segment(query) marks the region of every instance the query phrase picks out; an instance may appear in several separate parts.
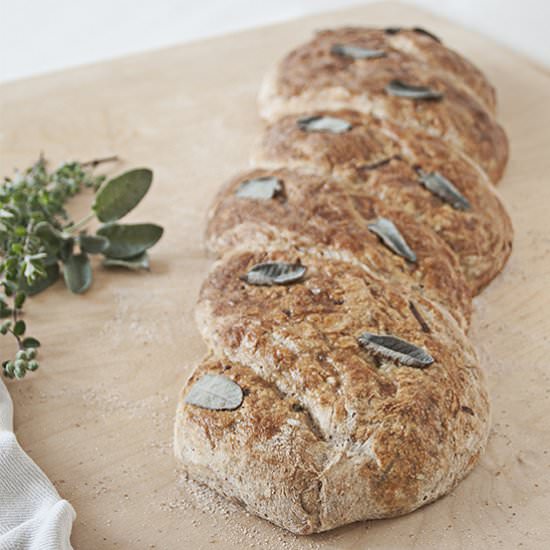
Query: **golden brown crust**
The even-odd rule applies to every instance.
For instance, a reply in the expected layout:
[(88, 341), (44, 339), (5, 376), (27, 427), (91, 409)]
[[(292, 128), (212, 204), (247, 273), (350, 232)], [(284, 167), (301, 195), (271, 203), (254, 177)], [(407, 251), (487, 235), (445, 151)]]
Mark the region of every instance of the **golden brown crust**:
[[(319, 111), (287, 116), (268, 126), (253, 158), (254, 164), (271, 168), (286, 168), (337, 178), (353, 198), (374, 197), (395, 209), (400, 209), (435, 231), (456, 253), (473, 294), (479, 293), (502, 269), (511, 252), (512, 226), (508, 215), (484, 173), (464, 155), (443, 141), (355, 111), (344, 110), (335, 112)], [(428, 172), (438, 172), (452, 182), (472, 206), (468, 211), (457, 210), (434, 195), (420, 183), (418, 169)], [(307, 132), (299, 127), (296, 121), (309, 116), (327, 116), (340, 118), (349, 122), (353, 127), (345, 133)]]
[[(333, 110), (349, 108), (374, 115), (379, 118), (388, 119), (402, 126), (416, 129), (449, 141), (461, 149), (485, 170), (494, 183), (501, 178), (508, 158), (508, 145), (506, 135), (477, 94), (458, 85), (464, 75), (458, 74), (456, 79), (449, 79), (448, 72), (443, 72), (401, 52), (391, 50), (387, 57), (364, 60), (351, 60), (331, 53), (331, 47), (340, 40), (334, 33), (316, 35), (313, 40), (291, 52), (265, 80), (260, 93), (260, 108), (263, 116), (272, 121), (286, 114), (320, 109)], [(443, 100), (414, 100), (392, 96), (384, 90), (394, 78), (412, 85), (428, 86), (444, 94)], [(366, 30), (365, 44), (376, 43), (380, 35)], [(434, 40), (423, 45), (425, 52), (432, 48), (442, 49)], [(426, 36), (414, 40), (429, 40)], [(475, 73), (465, 70), (466, 75)], [(433, 54), (435, 60), (440, 56)]]
[[(302, 133), (292, 115), (268, 127), (255, 161), (262, 166), (232, 178), (219, 193), (209, 215), (208, 248), (221, 255), (202, 286), (196, 314), (198, 326), (210, 350), (187, 383), (179, 400), (175, 431), (175, 451), (189, 475), (244, 505), (248, 510), (297, 534), (315, 533), (364, 519), (389, 517), (407, 513), (449, 492), (475, 465), (486, 443), (489, 427), (489, 402), (475, 351), (465, 335), (471, 308), (471, 297), (500, 271), (509, 254), (512, 231), (509, 219), (483, 171), (498, 181), (507, 161), (507, 140), (494, 118), (495, 92), (477, 68), (424, 32), (348, 28), (321, 32), (308, 44), (290, 53), (264, 85), (261, 97), (264, 115), (272, 120), (286, 113), (328, 114), (352, 120), (352, 130), (340, 134)], [(211, 410), (185, 401), (194, 384), (206, 374), (223, 375), (232, 391), (242, 390), (243, 401), (232, 410)], [(407, 366), (395, 356), (366, 349), (358, 339), (364, 332), (397, 337), (430, 354), (422, 368)], [(307, 269), (304, 277), (290, 284), (250, 285), (245, 274), (255, 265), (267, 262), (299, 263)], [(465, 211), (453, 209), (418, 183), (419, 171), (442, 173), (466, 199)], [(388, 249), (368, 226), (381, 217), (391, 219), (417, 256), (417, 262), (407, 261)], [(386, 94), (384, 87), (393, 78), (433, 87), (445, 94), (442, 101), (403, 100)], [(243, 198), (235, 193), (244, 180), (273, 175), (280, 181), (273, 199)], [(384, 50), (388, 55), (378, 60), (352, 62), (329, 53), (333, 42)]]
[[(496, 93), (494, 88), (479, 69), (469, 61), (437, 40), (422, 32), (418, 32), (412, 29), (404, 28), (390, 32), (384, 29), (360, 27), (344, 27), (336, 29), (329, 29), (318, 32), (308, 47), (302, 47), (289, 54), (289, 62), (298, 64), (311, 62), (310, 56), (326, 52), (326, 48), (336, 43), (357, 46), (369, 49), (386, 51), (387, 55), (383, 60), (401, 64), (410, 63), (424, 65), (434, 72), (449, 80), (456, 86), (470, 94), (490, 112), (494, 114), (496, 107)], [(343, 59), (337, 60), (341, 65), (350, 64), (350, 60)]]
[[(404, 284), (424, 293), (445, 307), (466, 327), (470, 316), (470, 294), (455, 255), (437, 235), (400, 210), (386, 206), (381, 200), (367, 196), (357, 197), (353, 201), (342, 186), (329, 178), (303, 174), (282, 169), (273, 171), (258, 169), (238, 175), (228, 182), (220, 192), (211, 210), (207, 231), (207, 245), (214, 253), (221, 254), (239, 245), (255, 250), (274, 245), (316, 250), (319, 255), (337, 255), (360, 264), (366, 269), (393, 282)], [(389, 250), (367, 226), (380, 217), (391, 219), (417, 256), (417, 263), (411, 263)], [(268, 200), (243, 199), (236, 196), (235, 191), (243, 181), (268, 176), (278, 177), (284, 188), (284, 196)]]
[[(408, 512), (448, 491), (471, 469), (486, 442), (488, 426), (488, 400), (474, 351), (461, 330), (442, 308), (402, 287), (390, 285), (345, 262), (300, 254), (299, 259), (308, 269), (305, 280), (288, 286), (257, 287), (242, 282), (238, 277), (255, 264), (266, 261), (296, 261), (296, 252), (273, 250), (264, 253), (236, 252), (217, 262), (202, 288), (197, 314), (200, 330), (220, 362), (208, 363), (204, 369), (215, 370), (230, 364), (229, 376), (244, 385), (247, 393), (241, 408), (233, 412), (204, 410), (180, 403), (177, 426), (177, 451), (192, 474), (227, 494), (239, 498), (248, 508), (297, 533), (321, 531), (360, 519), (391, 516)], [(425, 369), (406, 367), (389, 360), (376, 358), (358, 346), (357, 338), (363, 331), (398, 336), (428, 351), (436, 361)], [(408, 306), (412, 299), (430, 330), (425, 333)], [(291, 443), (283, 431), (290, 417), (299, 433)], [(270, 497), (264, 498), (257, 480), (264, 482)], [(297, 402), (305, 410), (302, 417), (295, 412)], [(269, 394), (260, 405), (261, 396)]]
[[(313, 430), (309, 416), (296, 400), (285, 398), (275, 386), (256, 374), (250, 368), (231, 361), (207, 357), (196, 369), (183, 391), (178, 407), (175, 432), (175, 451), (189, 475), (243, 505), (252, 512), (280, 525), (292, 525), (294, 532), (312, 532), (320, 528), (314, 512), (317, 482), (325, 460), (327, 445)], [(243, 404), (235, 411), (215, 411), (184, 404), (183, 399), (193, 383), (206, 373), (225, 375), (238, 383), (245, 393)]]

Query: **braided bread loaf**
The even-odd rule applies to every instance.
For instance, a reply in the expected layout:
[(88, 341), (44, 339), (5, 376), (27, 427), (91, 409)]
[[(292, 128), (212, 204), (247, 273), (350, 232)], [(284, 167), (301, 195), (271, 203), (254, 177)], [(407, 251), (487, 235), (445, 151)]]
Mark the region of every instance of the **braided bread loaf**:
[(486, 443), (489, 429), (489, 401), (475, 351), (467, 337), (472, 300), (502, 269), (511, 251), (512, 224), (492, 184), (502, 176), (508, 152), (505, 134), (494, 118), (495, 91), (478, 69), (424, 30), (346, 28), (320, 32), (307, 44), (291, 52), (266, 79), (260, 95), (261, 113), (270, 121), (253, 155), (253, 168), (232, 178), (219, 192), (208, 216), (207, 247), (219, 257), (201, 288), (196, 320), (210, 351), (186, 383), (177, 410), (174, 450), (189, 475), (240, 503), (250, 511), (296, 533), (307, 534), (366, 519), (405, 514), (449, 492), (474, 466)]

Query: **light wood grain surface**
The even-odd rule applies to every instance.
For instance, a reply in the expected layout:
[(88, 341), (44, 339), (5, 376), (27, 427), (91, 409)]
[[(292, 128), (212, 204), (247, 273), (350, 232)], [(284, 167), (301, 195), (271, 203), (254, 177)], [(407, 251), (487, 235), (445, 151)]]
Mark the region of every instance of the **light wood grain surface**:
[[(380, 4), (296, 21), (3, 86), (0, 90), (0, 168), (3, 175), (32, 162), (41, 150), (54, 162), (72, 158), (87, 159), (117, 152), (123, 159), (112, 172), (138, 165), (151, 166), (155, 172), (154, 186), (144, 202), (130, 216), (133, 220), (161, 222), (167, 233), (153, 252), (151, 274), (98, 271), (91, 291), (82, 297), (70, 296), (61, 285), (29, 301), (27, 317), (33, 333), (43, 341), (42, 370), (22, 381), (8, 384), (16, 406), (16, 431), (21, 443), (78, 511), (72, 538), (75, 549), (199, 549), (276, 548), (290, 549), (499, 548), (547, 549), (550, 539), (550, 82), (550, 76), (527, 60), (484, 39), (404, 5)], [(403, 518), (354, 524), (319, 536), (297, 538), (218, 499), (181, 479), (171, 448), (174, 413), (178, 392), (205, 349), (192, 318), (198, 289), (211, 262), (202, 250), (205, 209), (223, 180), (246, 165), (251, 144), (261, 130), (254, 99), (266, 68), (317, 28), (342, 24), (416, 24), (429, 28), (478, 64), (498, 87), (501, 119), (511, 139), (512, 157), (500, 189), (516, 229), (513, 256), (505, 271), (477, 301), (471, 334), (488, 377), (493, 404), (493, 428), (487, 453), (473, 473), (450, 496)], [(76, 214), (85, 210), (91, 197), (82, 195), (70, 205)]]

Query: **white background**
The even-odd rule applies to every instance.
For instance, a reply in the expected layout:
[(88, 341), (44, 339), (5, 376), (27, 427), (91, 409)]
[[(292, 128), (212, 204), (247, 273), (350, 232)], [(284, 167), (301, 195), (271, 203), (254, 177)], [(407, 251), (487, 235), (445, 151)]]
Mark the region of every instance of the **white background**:
[[(111, 58), (131, 53), (296, 17), (316, 12), (332, 10), (369, 1), (347, 0), (0, 0), (0, 81), (10, 80)], [(479, 31), (529, 56), (540, 63), (550, 67), (550, 0), (407, 0), (409, 2), (443, 15), (465, 26)]]

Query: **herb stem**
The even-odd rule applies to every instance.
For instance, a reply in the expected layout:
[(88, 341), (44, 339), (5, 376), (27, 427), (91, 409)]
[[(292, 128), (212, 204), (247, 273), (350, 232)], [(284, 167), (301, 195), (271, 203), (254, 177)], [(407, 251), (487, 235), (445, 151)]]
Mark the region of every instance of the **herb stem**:
[(75, 230), (79, 229), (84, 226), (92, 220), (95, 216), (96, 215), (92, 212), (77, 222), (71, 225), (64, 230), (69, 233), (74, 233)]
[(82, 168), (83, 167), (90, 167), (94, 168), (100, 164), (110, 162), (115, 162), (119, 160), (119, 157), (116, 155), (112, 155), (110, 156), (101, 158), (93, 159), (92, 160), (81, 163)]
[[(14, 327), (18, 320), (18, 314), (14, 295), (13, 301), (12, 316)], [(16, 339), (17, 343), (19, 349), (22, 349), (22, 341), (20, 337), (16, 334), (15, 334), (14, 330), (10, 328), (9, 331), (14, 337)]]
[(34, 225), (33, 220), (30, 220), (27, 225), (26, 232), (25, 243), (24, 241), (23, 250), (24, 254), (26, 254), (29, 246), (29, 242), (33, 228)]

